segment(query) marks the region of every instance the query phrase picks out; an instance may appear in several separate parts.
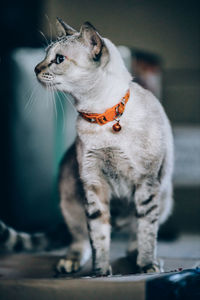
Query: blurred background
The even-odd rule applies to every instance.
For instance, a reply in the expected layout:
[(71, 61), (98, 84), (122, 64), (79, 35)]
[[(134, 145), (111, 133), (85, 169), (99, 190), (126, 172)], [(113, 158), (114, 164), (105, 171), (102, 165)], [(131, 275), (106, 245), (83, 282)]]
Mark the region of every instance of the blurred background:
[(67, 95), (57, 94), (53, 96), (42, 88), (36, 80), (34, 73), (34, 67), (44, 56), (44, 50), (48, 43), (57, 35), (55, 29), (56, 15), (78, 30), (84, 21), (89, 21), (99, 30), (100, 34), (109, 38), (118, 46), (125, 63), (137, 82), (149, 89), (159, 98), (165, 108), (173, 127), (176, 155), (174, 181), (174, 192), (175, 204), (174, 213), (165, 226), (163, 232), (165, 236), (183, 231), (196, 233), (200, 233), (200, 87), (200, 30), (199, 1), (181, 1), (177, 0), (169, 1), (128, 0), (118, 1), (50, 0), (18, 1), (10, 0), (1, 2), (0, 18), (1, 38), (0, 56), (1, 134), (0, 158), (1, 162), (0, 218), (17, 229), (31, 231), (48, 229), (61, 221), (56, 181), (59, 162), (65, 150), (72, 144), (75, 137), (74, 125), (76, 117), (76, 113), (69, 101), (74, 101)]

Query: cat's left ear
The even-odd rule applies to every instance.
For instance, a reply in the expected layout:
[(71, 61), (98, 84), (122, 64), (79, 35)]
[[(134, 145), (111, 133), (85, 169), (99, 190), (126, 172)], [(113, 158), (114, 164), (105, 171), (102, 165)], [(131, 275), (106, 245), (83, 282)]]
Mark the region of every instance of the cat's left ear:
[(72, 35), (77, 32), (77, 31), (63, 21), (61, 18), (57, 17), (57, 21), (56, 24), (57, 28), (58, 36), (62, 36), (67, 35), (65, 36)]
[(91, 23), (87, 22), (86, 22), (81, 26), (80, 33), (83, 39), (87, 46), (89, 46), (91, 49), (92, 58), (96, 61), (98, 61), (100, 58), (102, 54), (103, 46), (104, 48), (104, 43), (98, 32), (97, 32), (95, 28)]

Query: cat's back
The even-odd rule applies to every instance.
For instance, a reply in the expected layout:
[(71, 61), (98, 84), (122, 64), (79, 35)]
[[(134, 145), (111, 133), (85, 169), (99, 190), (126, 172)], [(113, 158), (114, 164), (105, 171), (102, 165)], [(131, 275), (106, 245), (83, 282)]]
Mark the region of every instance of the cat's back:
[(134, 122), (141, 122), (145, 128), (146, 125), (147, 127), (151, 125), (156, 124), (157, 126), (161, 126), (160, 130), (161, 129), (169, 123), (167, 116), (160, 101), (148, 90), (142, 87), (138, 84), (134, 82), (132, 82), (130, 88), (131, 93), (130, 95), (130, 99), (127, 104), (126, 109), (126, 113), (129, 123), (131, 124)]
[(141, 142), (143, 141), (147, 148), (151, 149), (151, 153), (152, 151), (151, 147), (161, 149), (166, 146), (166, 142), (173, 149), (173, 141), (171, 128), (170, 123), (162, 105), (160, 101), (149, 91), (145, 89), (136, 83), (132, 81), (130, 89), (130, 98), (127, 104), (125, 113), (121, 119), (124, 124), (124, 128), (127, 128), (127, 132), (132, 138)]

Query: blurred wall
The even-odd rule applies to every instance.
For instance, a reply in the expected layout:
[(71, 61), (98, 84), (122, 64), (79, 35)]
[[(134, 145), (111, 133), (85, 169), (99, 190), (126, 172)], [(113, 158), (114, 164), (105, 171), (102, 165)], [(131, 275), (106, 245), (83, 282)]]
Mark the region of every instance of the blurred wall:
[[(68, 23), (78, 29), (84, 21), (89, 21), (95, 25), (99, 30), (102, 35), (108, 37), (115, 43), (146, 50), (160, 55), (163, 59), (163, 83), (164, 87), (163, 98), (164, 105), (170, 118), (173, 123), (191, 123), (195, 124), (200, 122), (200, 89), (199, 85), (200, 75), (200, 34), (199, 0), (184, 1), (176, 0), (172, 1), (142, 0), (123, 0), (110, 1), (104, 0), (98, 1), (86, 0), (88, 1), (74, 0), (48, 0), (44, 9), (53, 25), (55, 24), (56, 16), (60, 16)], [(49, 25), (46, 19), (44, 18), (43, 26), (45, 34), (49, 35)]]
[[(13, 0), (6, 1), (1, 1), (0, 18), (1, 41), (0, 52), (0, 83), (1, 111), (0, 124), (1, 128), (0, 163), (1, 168), (0, 177), (0, 217), (11, 225), (15, 223), (14, 221), (16, 213), (13, 209), (13, 203), (17, 205), (19, 196), (17, 193), (17, 183), (13, 169), (14, 168), (13, 159), (16, 150), (13, 146), (11, 137), (15, 128), (15, 124), (13, 122), (13, 116), (16, 112), (15, 91), (15, 83), (13, 63), (11, 59), (11, 54), (17, 47), (37, 47), (41, 45), (38, 29), (41, 28), (40, 21), (42, 18), (44, 1), (36, 0), (32, 1), (20, 0), (17, 1)], [(19, 206), (19, 210), (21, 210), (23, 214), (23, 208)], [(20, 79), (19, 72), (16, 77)], [(23, 171), (23, 166), (21, 168)]]

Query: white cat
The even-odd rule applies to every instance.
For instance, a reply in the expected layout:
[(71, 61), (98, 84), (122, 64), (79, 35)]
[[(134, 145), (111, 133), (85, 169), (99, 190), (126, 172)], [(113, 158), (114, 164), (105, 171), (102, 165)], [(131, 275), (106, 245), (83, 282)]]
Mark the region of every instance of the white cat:
[[(111, 223), (116, 226), (127, 223), (130, 227), (130, 236), (136, 230), (138, 256), (136, 261), (140, 272), (159, 272), (161, 269), (157, 260), (156, 249), (158, 226), (166, 220), (170, 213), (172, 208), (173, 139), (169, 122), (160, 103), (151, 93), (132, 81), (131, 76), (125, 67), (118, 51), (114, 44), (109, 40), (101, 37), (90, 23), (86, 22), (78, 32), (58, 18), (62, 36), (49, 46), (44, 60), (36, 66), (35, 70), (38, 80), (45, 86), (51, 86), (55, 89), (73, 94), (76, 108), (80, 113), (77, 120), (77, 137), (76, 142), (65, 156), (61, 165), (59, 181), (59, 186), (62, 212), (73, 238), (65, 259), (60, 260), (57, 267), (59, 271), (68, 273), (76, 271), (90, 258), (92, 248), (93, 270), (98, 275), (106, 275), (111, 273), (109, 261)], [(132, 239), (129, 246), (129, 251), (133, 251), (135, 243)], [(108, 115), (108, 111), (112, 116), (112, 121)]]

